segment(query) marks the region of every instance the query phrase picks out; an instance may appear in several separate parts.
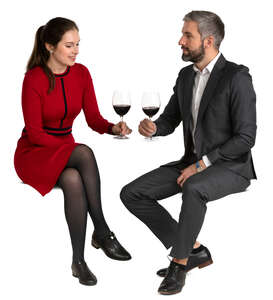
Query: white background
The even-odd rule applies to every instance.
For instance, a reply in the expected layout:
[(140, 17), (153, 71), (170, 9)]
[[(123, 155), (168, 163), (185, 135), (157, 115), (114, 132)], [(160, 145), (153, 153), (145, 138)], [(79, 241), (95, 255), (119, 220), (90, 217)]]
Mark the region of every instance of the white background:
[[(271, 190), (272, 108), (271, 82), (272, 64), (272, 16), (267, 1), (159, 1), (152, 0), (124, 1), (118, 0), (48, 1), (9, 1), (2, 4), (0, 13), (1, 31), (1, 103), (2, 111), (0, 120), (1, 136), (0, 266), (0, 299), (98, 299), (117, 298), (121, 299), (158, 298), (157, 289), (161, 281), (155, 274), (157, 269), (168, 265), (167, 251), (146, 227), (141, 222), (128, 212), (119, 199), (119, 194), (121, 187), (138, 176), (164, 163), (181, 158), (183, 151), (182, 126), (169, 136), (148, 144), (137, 132), (138, 123), (144, 116), (140, 104), (141, 93), (146, 89), (159, 91), (162, 103), (161, 112), (168, 101), (179, 70), (186, 65), (181, 59), (181, 50), (178, 44), (183, 23), (182, 18), (188, 12), (195, 9), (209, 10), (219, 14), (226, 26), (226, 35), (221, 50), (226, 59), (249, 66), (257, 96), (258, 130), (253, 155), (258, 181), (253, 181), (247, 192), (227, 197), (209, 204), (204, 224), (198, 239), (210, 249), (215, 263), (203, 270), (193, 270), (188, 276), (182, 294), (173, 297), (187, 299), (272, 299), (272, 199)], [(98, 279), (98, 284), (93, 287), (82, 286), (71, 274), (71, 246), (63, 211), (63, 196), (61, 190), (55, 189), (44, 197), (32, 188), (21, 183), (13, 168), (13, 157), (17, 141), (24, 125), (21, 109), (21, 88), (26, 64), (32, 50), (35, 32), (39, 26), (56, 16), (71, 18), (79, 25), (81, 39), (80, 54), (77, 61), (87, 66), (92, 74), (101, 114), (110, 121), (118, 122), (119, 118), (114, 112), (111, 103), (111, 97), (114, 89), (129, 89), (132, 93), (133, 101), (131, 109), (125, 119), (134, 131), (128, 141), (118, 141), (107, 135), (99, 135), (88, 128), (82, 114), (75, 120), (73, 131), (76, 141), (85, 143), (94, 149), (101, 173), (103, 206), (106, 219), (120, 241), (132, 254), (133, 259), (128, 262), (119, 262), (108, 259), (101, 250), (96, 250), (89, 245), (94, 226), (89, 219), (85, 254), (87, 263)], [(178, 195), (162, 202), (174, 216), (178, 217), (182, 198)]]

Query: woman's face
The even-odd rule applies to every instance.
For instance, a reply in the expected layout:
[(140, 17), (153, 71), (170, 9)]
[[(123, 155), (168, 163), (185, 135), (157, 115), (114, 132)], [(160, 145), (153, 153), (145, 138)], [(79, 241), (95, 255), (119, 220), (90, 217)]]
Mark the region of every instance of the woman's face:
[(59, 42), (56, 47), (54, 47), (48, 44), (46, 44), (47, 49), (50, 51), (50, 63), (59, 67), (63, 67), (75, 65), (74, 64), (77, 56), (79, 52), (79, 40), (80, 42), (79, 32), (75, 29), (67, 31)]

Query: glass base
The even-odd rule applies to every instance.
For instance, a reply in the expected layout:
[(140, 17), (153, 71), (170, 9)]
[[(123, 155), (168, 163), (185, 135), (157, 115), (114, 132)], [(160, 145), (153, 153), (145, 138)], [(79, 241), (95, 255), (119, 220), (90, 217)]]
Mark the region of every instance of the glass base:
[(125, 139), (129, 139), (129, 137), (125, 135), (125, 136), (122, 135), (118, 135), (113, 137), (116, 139), (122, 139), (120, 140)]
[(145, 137), (145, 141), (150, 142), (158, 140), (157, 139), (157, 137)]

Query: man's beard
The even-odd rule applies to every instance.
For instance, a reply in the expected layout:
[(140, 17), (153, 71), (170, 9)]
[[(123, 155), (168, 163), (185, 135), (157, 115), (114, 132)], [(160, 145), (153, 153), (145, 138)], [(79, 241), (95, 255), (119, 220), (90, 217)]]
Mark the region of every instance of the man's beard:
[(190, 61), (194, 63), (196, 63), (201, 62), (205, 55), (205, 50), (203, 44), (203, 42), (199, 48), (200, 49), (194, 50), (192, 51), (185, 47), (184, 50), (185, 48), (188, 52), (188, 54), (183, 53), (182, 56), (182, 60), (187, 61), (185, 62)]

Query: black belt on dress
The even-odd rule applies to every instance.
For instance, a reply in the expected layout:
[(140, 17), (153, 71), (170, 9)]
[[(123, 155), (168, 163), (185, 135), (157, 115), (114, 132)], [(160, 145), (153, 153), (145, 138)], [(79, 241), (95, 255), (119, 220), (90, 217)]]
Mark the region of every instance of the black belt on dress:
[[(72, 130), (72, 126), (69, 127), (63, 128), (62, 128), (43, 127), (44, 130), (45, 128), (46, 133), (51, 135), (58, 136), (62, 136), (66, 135), (71, 134)], [(27, 131), (24, 127), (23, 132), (27, 132)]]

